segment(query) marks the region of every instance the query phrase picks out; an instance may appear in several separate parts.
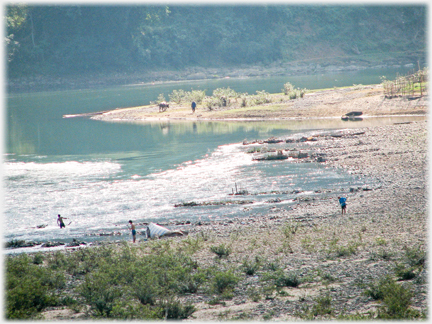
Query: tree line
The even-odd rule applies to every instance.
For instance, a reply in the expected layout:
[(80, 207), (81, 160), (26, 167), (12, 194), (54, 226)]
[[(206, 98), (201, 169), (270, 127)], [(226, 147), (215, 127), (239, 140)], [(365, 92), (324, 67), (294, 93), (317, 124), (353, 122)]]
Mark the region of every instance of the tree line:
[(258, 64), (267, 65), (276, 62), (286, 62), (319, 57), (323, 58), (337, 56), (360, 57), (365, 54), (384, 53), (390, 56), (395, 52), (414, 51), (426, 51), (426, 6), (422, 5), (223, 5), (103, 5), (51, 5), (10, 4), (6, 6), (5, 17), (6, 26), (7, 70), (9, 77), (44, 74), (65, 76), (93, 72), (124, 72), (145, 70), (178, 69), (193, 67), (240, 66)]

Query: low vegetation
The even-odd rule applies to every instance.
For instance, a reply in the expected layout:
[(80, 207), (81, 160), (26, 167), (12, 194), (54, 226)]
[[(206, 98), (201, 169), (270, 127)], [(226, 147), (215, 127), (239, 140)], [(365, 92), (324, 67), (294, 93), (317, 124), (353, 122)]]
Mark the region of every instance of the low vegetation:
[[(241, 232), (233, 232), (227, 239), (219, 240), (212, 234), (202, 232), (183, 238), (166, 238), (133, 245), (126, 243), (58, 252), (27, 254), (6, 257), (6, 319), (41, 319), (46, 309), (68, 309), (84, 318), (90, 319), (145, 320), (176, 320), (192, 318), (197, 310), (196, 301), (204, 300), (210, 305), (225, 305), (235, 298), (241, 298), (252, 303), (287, 298), (296, 290), (299, 296), (294, 316), (299, 319), (408, 319), (425, 318), (425, 313), (411, 306), (416, 286), (425, 284), (422, 274), (426, 261), (426, 252), (422, 246), (403, 247), (389, 259), (364, 259), (368, 263), (380, 262), (388, 264), (387, 275), (376, 279), (366, 278), (360, 285), (366, 302), (379, 302), (380, 306), (376, 310), (357, 314), (346, 314), (338, 307), (335, 299), (340, 293), (332, 288), (333, 284), (343, 285), (340, 272), (333, 271), (324, 262), (316, 268), (302, 268), (291, 264), (293, 252), (308, 255), (321, 255), (322, 260), (329, 259), (338, 262), (349, 259), (359, 258), (358, 254), (367, 249), (379, 251), (383, 245), (377, 245), (377, 238), (372, 236), (368, 242), (364, 236), (354, 241), (344, 238), (344, 233), (333, 233), (331, 239), (321, 239), (332, 232), (326, 227), (308, 229), (296, 222), (288, 222), (281, 225), (280, 230), (272, 234), (263, 232), (258, 236), (243, 236)], [(224, 319), (253, 318), (250, 313), (232, 314), (224, 313)], [(264, 320), (277, 317), (277, 312), (271, 308), (261, 316)], [(317, 296), (308, 296), (306, 292), (317, 285), (323, 290)]]
[[(255, 94), (241, 93), (237, 92), (229, 87), (225, 88), (218, 88), (214, 90), (211, 96), (206, 96), (206, 90), (196, 90), (186, 91), (181, 89), (179, 90), (173, 90), (171, 94), (168, 95), (170, 102), (180, 105), (188, 105), (193, 101), (202, 105), (210, 111), (215, 109), (228, 108), (232, 109), (256, 106), (268, 104), (279, 101), (280, 102), (301, 98), (305, 95), (308, 90), (295, 88), (289, 82), (284, 85), (283, 92), (285, 96), (270, 94), (264, 90), (260, 91), (258, 90)], [(164, 94), (159, 94), (158, 99), (152, 104), (157, 104), (167, 101)]]

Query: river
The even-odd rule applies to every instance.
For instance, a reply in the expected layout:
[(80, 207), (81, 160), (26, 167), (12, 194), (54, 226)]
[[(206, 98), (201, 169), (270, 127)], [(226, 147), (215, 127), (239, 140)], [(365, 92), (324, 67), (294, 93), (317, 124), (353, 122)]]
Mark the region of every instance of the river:
[[(254, 122), (194, 122), (110, 123), (81, 118), (61, 118), (65, 114), (77, 114), (147, 104), (163, 92), (167, 96), (175, 89), (205, 89), (207, 94), (220, 87), (230, 87), (238, 92), (253, 93), (257, 90), (265, 90), (271, 93), (280, 92), (284, 83), (289, 81), (297, 87), (310, 89), (359, 84), (374, 84), (380, 82), (379, 76), (386, 75), (388, 79), (408, 71), (394, 70), (376, 70), (336, 74), (247, 79), (228, 79), (193, 82), (119, 86), (103, 89), (8, 94), (6, 108), (6, 151), (4, 155), (4, 240), (49, 241), (70, 242), (73, 238), (86, 241), (131, 239), (126, 224), (130, 218), (136, 223), (159, 222), (225, 220), (235, 217), (258, 217), (267, 213), (275, 206), (289, 210), (298, 191), (304, 195), (318, 195), (317, 190), (325, 189), (335, 193), (348, 190), (351, 185), (364, 184), (365, 180), (316, 163), (299, 164), (282, 161), (255, 162), (241, 143), (244, 139), (263, 139), (273, 136), (279, 137), (298, 136), (328, 129), (365, 126), (369, 123), (393, 123), (395, 118), (380, 119), (348, 124), (341, 122)], [(254, 203), (246, 205), (237, 204), (186, 208), (175, 208), (175, 204), (187, 202), (218, 202), (251, 199)], [(235, 187), (246, 189), (253, 196), (230, 196)], [(66, 218), (66, 229), (59, 229), (56, 223), (58, 213)], [(281, 199), (280, 203), (268, 203), (275, 198)], [(138, 225), (138, 231), (145, 229)]]

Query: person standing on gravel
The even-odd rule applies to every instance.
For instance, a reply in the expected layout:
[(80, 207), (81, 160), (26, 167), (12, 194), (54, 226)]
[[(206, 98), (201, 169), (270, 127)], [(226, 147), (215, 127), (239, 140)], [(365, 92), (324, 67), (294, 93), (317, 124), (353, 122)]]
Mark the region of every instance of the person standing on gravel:
[(345, 212), (346, 215), (346, 202), (347, 198), (345, 197), (338, 197), (340, 206), (341, 206), (342, 210), (342, 216)]
[(192, 101), (191, 108), (192, 106), (192, 111), (194, 114), (196, 106), (196, 105), (195, 101)]
[(134, 225), (132, 220), (129, 220), (130, 228), (132, 232), (133, 239), (133, 243), (137, 242), (136, 241), (136, 232), (135, 225)]

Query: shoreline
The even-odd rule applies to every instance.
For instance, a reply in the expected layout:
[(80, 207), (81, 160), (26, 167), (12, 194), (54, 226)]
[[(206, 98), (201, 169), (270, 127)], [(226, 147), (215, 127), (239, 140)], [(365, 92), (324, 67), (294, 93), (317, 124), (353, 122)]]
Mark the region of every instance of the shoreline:
[[(365, 314), (370, 311), (376, 311), (378, 307), (374, 300), (363, 295), (358, 282), (370, 284), (387, 275), (394, 276), (394, 262), (402, 262), (406, 248), (418, 247), (425, 250), (428, 242), (427, 234), (428, 204), (426, 188), (427, 150), (427, 121), (359, 128), (345, 130), (343, 137), (323, 137), (309, 144), (318, 152), (326, 154), (326, 166), (343, 170), (367, 179), (372, 178), (378, 181), (378, 185), (372, 188), (343, 188), (340, 193), (333, 193), (322, 199), (303, 199), (292, 210), (277, 207), (277, 203), (269, 205), (269, 212), (263, 217), (248, 216), (243, 219), (214, 221), (190, 226), (188, 237), (160, 238), (171, 246), (182, 246), (182, 241), (207, 237), (193, 257), (200, 266), (210, 266), (215, 264), (214, 255), (208, 252), (210, 246), (223, 244), (231, 246), (230, 264), (240, 266), (243, 261), (257, 256), (264, 260), (277, 260), (286, 267), (286, 271), (295, 271), (304, 282), (297, 288), (284, 288), (285, 294), (277, 297), (256, 302), (246, 296), (247, 287), (260, 287), (259, 275), (242, 281), (233, 298), (216, 305), (208, 305), (208, 298), (200, 294), (192, 294), (181, 299), (192, 303), (197, 309), (188, 321), (218, 320), (220, 312), (229, 313), (232, 319), (246, 312), (249, 320), (262, 320), (263, 308), (277, 320), (300, 320), (295, 314), (305, 305), (312, 306), (318, 297), (327, 292), (331, 295), (333, 315), (350, 314)], [(416, 310), (427, 311), (427, 270), (423, 270), (416, 278), (409, 281), (413, 286), (412, 303)], [(75, 313), (70, 310), (54, 308), (43, 313), (45, 319), (65, 319), (86, 318), (84, 313)], [(145, 249), (151, 254), (152, 248), (159, 240), (142, 241), (138, 235), (138, 243), (125, 242), (127, 246)], [(348, 195), (348, 212), (341, 217), (336, 195)], [(319, 277), (309, 282), (311, 274), (317, 271), (333, 274), (334, 282), (321, 281)], [(294, 226), (297, 230), (286, 240), (283, 230)], [(355, 246), (355, 252), (345, 254), (344, 248)], [(117, 243), (118, 248), (125, 243)], [(338, 243), (331, 245), (332, 240)]]
[[(385, 99), (381, 85), (371, 85), (369, 86), (357, 86), (314, 91), (306, 94), (303, 98), (290, 100), (282, 94), (271, 94), (273, 101), (269, 104), (240, 108), (236, 105), (210, 110), (201, 105), (197, 106), (195, 113), (190, 112), (190, 106), (173, 104), (164, 112), (159, 112), (156, 105), (122, 108), (101, 112), (95, 112), (90, 118), (94, 120), (118, 122), (126, 121), (130, 122), (151, 121), (172, 121), (176, 120), (199, 121), (247, 121), (280, 120), (299, 120), (312, 119), (339, 118), (350, 111), (362, 111), (361, 118), (406, 115), (427, 115), (428, 95), (412, 100), (405, 97), (401, 97), (390, 99)], [(83, 118), (89, 114), (82, 114)]]
[(182, 70), (152, 71), (122, 72), (103, 74), (86, 75), (63, 77), (41, 76), (6, 78), (6, 91), (11, 93), (51, 91), (95, 89), (103, 87), (120, 86), (137, 86), (141, 85), (200, 81), (230, 78), (248, 78), (272, 76), (284, 76), (305, 75), (323, 73), (335, 73), (351, 71), (359, 71), (368, 69), (391, 68), (414, 68), (415, 64), (410, 60), (405, 59), (401, 60), (395, 59), (388, 62), (378, 61), (352, 60), (348, 62), (339, 59), (333, 62), (322, 62), (318, 59), (314, 60), (287, 62), (276, 62), (268, 66), (255, 65), (237, 68), (225, 68), (215, 67), (211, 68), (195, 67), (186, 68)]
[[(181, 297), (181, 301), (190, 302), (197, 309), (187, 321), (221, 320), (221, 314), (226, 314), (226, 319), (262, 320), (271, 315), (272, 319), (284, 321), (300, 320), (306, 309), (316, 305), (318, 298), (327, 294), (331, 297), (331, 320), (343, 315), (366, 314), (377, 310), (380, 306), (375, 300), (364, 295), (364, 290), (360, 284), (368, 285), (388, 275), (395, 277), (395, 262), (403, 264), (407, 248), (427, 251), (427, 223), (429, 206), (427, 192), (427, 96), (416, 100), (409, 101), (403, 98), (383, 100), (383, 94), (374, 93), (374, 87), (355, 91), (351, 88), (330, 90), (284, 104), (284, 109), (275, 113), (260, 112), (266, 118), (278, 118), (282, 114), (305, 119), (315, 116), (326, 118), (338, 118), (342, 112), (356, 111), (360, 105), (366, 116), (377, 117), (388, 111), (393, 116), (403, 113), (410, 115), (421, 112), (426, 120), (365, 127), (360, 126), (342, 130), (340, 137), (322, 136), (308, 143), (309, 149), (324, 158), (323, 165), (356, 175), (367, 184), (370, 179), (376, 182), (376, 186), (341, 188), (340, 192), (332, 192), (317, 199), (299, 199), (292, 210), (278, 207), (278, 203), (269, 204), (268, 214), (258, 217), (248, 213), (243, 219), (223, 220), (190, 225), (188, 236), (142, 241), (139, 235), (137, 245), (130, 242), (116, 243), (118, 247), (125, 245), (151, 255), (154, 246), (163, 242), (173, 248), (184, 246), (184, 240), (204, 238), (192, 256), (200, 267), (240, 268), (245, 260), (259, 259), (268, 262), (276, 262), (283, 266), (284, 271), (296, 273), (301, 280), (299, 287), (285, 287), (275, 296), (254, 301), (247, 289), (263, 290), (260, 271), (254, 276), (243, 276), (232, 297), (218, 304), (209, 304), (213, 297), (200, 292)], [(428, 292), (427, 271), (425, 267), (413, 279), (407, 280), (412, 286), (412, 307), (426, 313)], [(86, 313), (77, 313), (65, 307), (56, 307), (43, 311), (42, 315), (46, 320), (67, 319), (87, 319)], [(114, 122), (147, 121), (148, 110), (141, 117), (130, 109), (129, 113), (116, 111), (103, 114), (100, 120)], [(210, 250), (211, 246), (224, 244), (232, 249), (228, 260), (216, 261)], [(346, 215), (341, 215), (337, 200), (338, 195), (348, 196), (348, 210)], [(327, 281), (322, 278), (328, 273), (333, 280)], [(183, 108), (179, 107), (177, 113), (181, 115)], [(233, 112), (221, 111), (224, 116)]]

